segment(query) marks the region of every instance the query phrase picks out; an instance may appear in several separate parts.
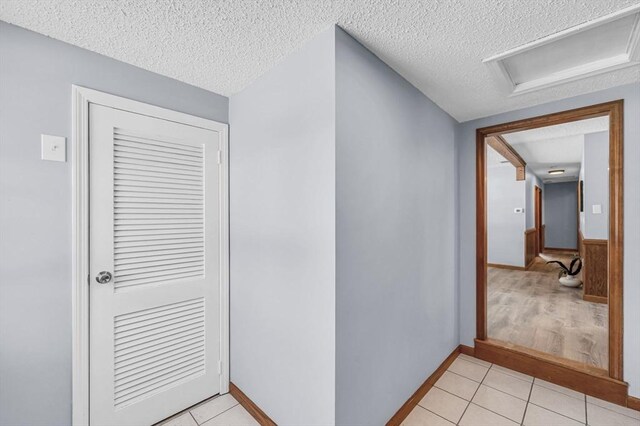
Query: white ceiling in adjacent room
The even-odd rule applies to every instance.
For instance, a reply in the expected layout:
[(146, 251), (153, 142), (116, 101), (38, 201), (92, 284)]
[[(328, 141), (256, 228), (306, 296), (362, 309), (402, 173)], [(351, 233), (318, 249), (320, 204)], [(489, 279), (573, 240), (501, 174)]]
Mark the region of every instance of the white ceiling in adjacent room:
[[(597, 132), (608, 131), (609, 118), (606, 116), (562, 124), (506, 134), (501, 136), (514, 148), (527, 163), (527, 168), (535, 174), (546, 183), (569, 181), (574, 181), (578, 179), (583, 150), (584, 135)], [(549, 175), (549, 170), (564, 169), (564, 173), (560, 175)]]
[(237, 93), (292, 52), (332, 24), (337, 23), (458, 120), (464, 121), (629, 83), (640, 81), (640, 67), (635, 66), (511, 97), (500, 89), (484, 59), (630, 6), (640, 4), (639, 0), (605, 0), (577, 2), (573, 0), (536, 1), (458, 0), (436, 1), (411, 0), (401, 1), (377, 0), (325, 1), (291, 0), (251, 1), (247, 0), (112, 0), (93, 1), (77, 0), (2, 0), (0, 4), (0, 19), (155, 72), (225, 95)]

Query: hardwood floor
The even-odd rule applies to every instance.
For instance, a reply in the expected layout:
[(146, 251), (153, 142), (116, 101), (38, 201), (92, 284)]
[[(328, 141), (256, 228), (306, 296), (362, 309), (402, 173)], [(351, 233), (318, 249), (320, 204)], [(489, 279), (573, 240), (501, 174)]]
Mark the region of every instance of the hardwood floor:
[(560, 286), (558, 280), (558, 270), (555, 265), (546, 265), (546, 260), (571, 260), (571, 255), (555, 254), (536, 258), (534, 265), (527, 271), (488, 268), (487, 324), (489, 337), (562, 357), (604, 369), (608, 369), (608, 309), (607, 305), (582, 300), (582, 289)]

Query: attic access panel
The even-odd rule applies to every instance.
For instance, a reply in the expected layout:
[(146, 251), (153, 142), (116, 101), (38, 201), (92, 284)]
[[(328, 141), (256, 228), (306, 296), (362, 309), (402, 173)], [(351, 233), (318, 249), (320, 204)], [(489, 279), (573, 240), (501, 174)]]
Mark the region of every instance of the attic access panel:
[(640, 66), (640, 4), (579, 25), (483, 60), (493, 71), (497, 80), (511, 96), (524, 93), (631, 66)]

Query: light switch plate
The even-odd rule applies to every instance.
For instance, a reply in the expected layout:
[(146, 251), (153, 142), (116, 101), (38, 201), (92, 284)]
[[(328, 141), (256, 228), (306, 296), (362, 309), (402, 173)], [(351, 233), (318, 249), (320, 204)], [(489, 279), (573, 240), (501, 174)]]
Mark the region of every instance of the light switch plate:
[(601, 214), (602, 212), (602, 210), (601, 205), (592, 205), (592, 210), (593, 214)]
[(41, 134), (41, 154), (42, 160), (65, 162), (66, 160), (66, 138), (64, 137)]

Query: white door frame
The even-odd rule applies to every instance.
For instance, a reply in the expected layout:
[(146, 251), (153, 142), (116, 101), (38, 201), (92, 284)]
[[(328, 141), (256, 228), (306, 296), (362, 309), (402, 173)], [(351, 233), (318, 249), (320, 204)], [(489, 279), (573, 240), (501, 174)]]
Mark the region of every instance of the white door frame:
[(220, 332), (221, 344), (220, 360), (222, 364), (220, 390), (221, 394), (229, 392), (229, 264), (228, 169), (228, 124), (221, 123), (116, 96), (91, 89), (72, 85), (72, 125), (73, 133), (71, 150), (72, 154), (72, 253), (73, 260), (72, 283), (72, 425), (77, 426), (89, 425), (89, 221), (89, 107), (91, 103), (202, 128), (217, 131), (220, 136), (220, 145), (222, 153), (220, 172), (221, 243), (220, 252), (221, 256), (220, 275), (221, 291), (220, 298), (221, 328)]

